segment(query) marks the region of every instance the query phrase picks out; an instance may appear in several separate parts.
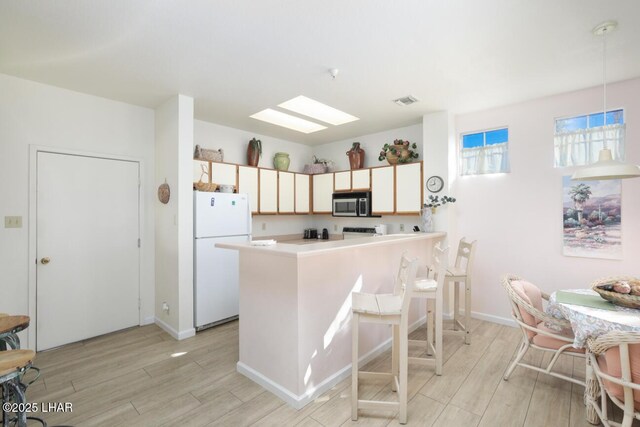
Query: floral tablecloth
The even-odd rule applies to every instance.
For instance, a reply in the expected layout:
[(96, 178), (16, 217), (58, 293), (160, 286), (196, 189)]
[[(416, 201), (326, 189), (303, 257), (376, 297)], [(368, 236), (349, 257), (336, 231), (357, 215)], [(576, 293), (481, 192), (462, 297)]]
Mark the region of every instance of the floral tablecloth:
[[(611, 331), (629, 331), (640, 332), (640, 309), (634, 309), (617, 306), (615, 306), (616, 310), (605, 310), (594, 308), (556, 302), (555, 295), (555, 291), (550, 297), (546, 312), (555, 317), (568, 320), (571, 324), (575, 336), (573, 347), (578, 348), (582, 348), (586, 346), (586, 340), (591, 337), (596, 337)], [(566, 291), (592, 295), (598, 295), (596, 292), (589, 289), (566, 290)]]

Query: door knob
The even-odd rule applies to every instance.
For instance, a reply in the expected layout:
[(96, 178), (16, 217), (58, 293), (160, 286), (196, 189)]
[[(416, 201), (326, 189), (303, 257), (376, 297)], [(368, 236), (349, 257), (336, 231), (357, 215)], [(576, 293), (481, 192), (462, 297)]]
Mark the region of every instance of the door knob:
[(44, 257), (40, 260), (41, 264), (47, 265), (45, 264), (48, 264), (50, 262), (50, 258), (48, 257)]

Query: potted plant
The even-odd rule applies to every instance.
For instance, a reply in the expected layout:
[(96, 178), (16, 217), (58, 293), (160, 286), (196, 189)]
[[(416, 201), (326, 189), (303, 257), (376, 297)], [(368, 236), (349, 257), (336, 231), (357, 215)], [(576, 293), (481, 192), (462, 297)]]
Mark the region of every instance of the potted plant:
[(414, 151), (417, 147), (416, 143), (411, 144), (408, 140), (395, 139), (393, 144), (384, 144), (379, 156), (379, 161), (387, 160), (390, 165), (394, 165), (398, 163), (409, 163), (418, 158), (419, 154)]
[(255, 139), (257, 138), (252, 138), (249, 142), (247, 150), (247, 162), (249, 166), (257, 166), (259, 162), (259, 159), (262, 153), (261, 140)]
[(428, 198), (428, 202), (423, 205), (424, 208), (429, 208), (434, 215), (436, 213), (437, 207), (444, 205), (448, 203), (455, 203), (457, 199), (443, 195), (441, 199), (439, 196), (429, 195)]

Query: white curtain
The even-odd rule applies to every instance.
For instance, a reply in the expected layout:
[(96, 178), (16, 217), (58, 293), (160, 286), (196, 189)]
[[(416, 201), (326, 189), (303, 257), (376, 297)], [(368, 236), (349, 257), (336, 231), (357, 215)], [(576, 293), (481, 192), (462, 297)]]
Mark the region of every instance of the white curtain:
[(623, 160), (624, 154), (625, 124), (616, 124), (599, 127), (591, 128), (568, 132), (556, 133), (554, 139), (554, 167), (577, 166), (590, 164), (598, 160), (598, 153), (605, 147), (611, 150), (614, 159)]
[(494, 173), (509, 172), (508, 143), (504, 143), (488, 145), (483, 147), (465, 148), (461, 148), (461, 175), (489, 174)]

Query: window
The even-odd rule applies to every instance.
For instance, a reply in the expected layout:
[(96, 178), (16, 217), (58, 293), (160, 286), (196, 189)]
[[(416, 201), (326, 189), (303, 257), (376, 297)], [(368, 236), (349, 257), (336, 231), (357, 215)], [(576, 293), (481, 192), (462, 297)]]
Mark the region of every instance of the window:
[(508, 143), (508, 128), (503, 128), (481, 132), (471, 133), (462, 135), (461, 140), (460, 159), (461, 175), (470, 175), (509, 172)]
[(614, 159), (623, 160), (624, 152), (624, 138), (625, 134), (624, 113), (622, 109), (607, 111), (605, 125), (605, 115), (601, 112), (591, 114), (559, 119), (555, 119), (554, 154), (554, 166), (558, 167), (586, 165), (597, 161), (600, 150), (605, 147), (611, 149)]

